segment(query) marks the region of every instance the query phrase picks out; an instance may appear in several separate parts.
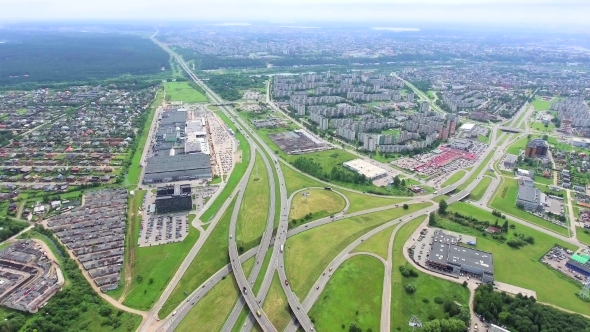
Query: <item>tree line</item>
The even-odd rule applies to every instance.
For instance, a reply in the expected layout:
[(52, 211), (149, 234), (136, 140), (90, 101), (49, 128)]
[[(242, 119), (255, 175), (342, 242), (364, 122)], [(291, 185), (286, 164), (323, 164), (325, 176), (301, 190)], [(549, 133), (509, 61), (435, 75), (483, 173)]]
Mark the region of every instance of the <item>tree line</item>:
[(549, 306), (540, 304), (536, 302), (535, 298), (521, 295), (511, 296), (503, 292), (495, 292), (492, 285), (486, 284), (478, 287), (475, 293), (474, 302), (474, 310), (485, 319), (485, 321), (490, 322), (507, 327), (510, 331), (527, 332), (586, 332), (590, 331), (590, 321), (582, 316), (577, 314), (567, 313)]
[(162, 68), (169, 68), (169, 55), (148, 39), (135, 36), (118, 34), (42, 32), (36, 31), (20, 32), (4, 32), (2, 36), (7, 42), (0, 45), (0, 86), (34, 82), (38, 83), (84, 81), (92, 79), (103, 79), (121, 76), (126, 74), (135, 75), (144, 75), (160, 73)]
[(292, 165), (300, 170), (324, 181), (335, 181), (351, 183), (362, 185), (370, 184), (370, 180), (363, 175), (347, 170), (341, 167), (334, 166), (329, 173), (325, 172), (321, 164), (312, 158), (300, 157), (293, 161)]
[(225, 75), (218, 75), (210, 76), (208, 80), (207, 85), (217, 93), (224, 99), (230, 101), (238, 100), (242, 98), (242, 94), (240, 90), (246, 90), (252, 88), (258, 88), (262, 86), (268, 77), (264, 76), (256, 77), (258, 76), (238, 75), (227, 74)]

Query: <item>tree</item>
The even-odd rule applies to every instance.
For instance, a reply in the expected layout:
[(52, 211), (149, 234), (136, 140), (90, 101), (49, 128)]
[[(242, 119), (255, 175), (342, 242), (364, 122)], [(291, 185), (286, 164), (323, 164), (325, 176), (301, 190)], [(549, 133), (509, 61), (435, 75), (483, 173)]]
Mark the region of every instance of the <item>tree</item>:
[(429, 216), (429, 225), (432, 226), (436, 225), (436, 218), (434, 212), (431, 212)]
[(444, 200), (445, 199), (441, 200), (439, 204), (439, 208), (438, 210), (439, 214), (445, 215), (446, 214), (448, 205), (446, 201)]
[(405, 179), (402, 179), (401, 181), (401, 185), (405, 187), (406, 185)]
[(409, 206), (408, 204), (403, 204), (403, 209), (406, 210), (410, 207)]
[(393, 180), (393, 184), (396, 188), (397, 187), (399, 186), (401, 182), (399, 176), (396, 175)]
[(509, 224), (508, 226), (508, 222), (509, 221), (505, 220), (502, 226), (502, 229), (504, 232), (508, 232)]
[(416, 289), (416, 287), (412, 284), (408, 284), (404, 286), (405, 291), (409, 294), (411, 294), (415, 293)]

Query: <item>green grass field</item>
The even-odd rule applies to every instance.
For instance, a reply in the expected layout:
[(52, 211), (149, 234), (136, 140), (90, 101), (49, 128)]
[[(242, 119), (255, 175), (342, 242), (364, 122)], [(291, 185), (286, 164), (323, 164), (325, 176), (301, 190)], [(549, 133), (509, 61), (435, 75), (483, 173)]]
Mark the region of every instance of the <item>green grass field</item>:
[(315, 322), (316, 330), (321, 331), (340, 331), (342, 325), (348, 327), (353, 322), (364, 331), (370, 328), (373, 331), (379, 331), (380, 323), (380, 314), (382, 298), (384, 267), (382, 262), (371, 256), (354, 256), (343, 263), (333, 274), (319, 298), (310, 310), (309, 315)]
[(231, 311), (238, 297), (239, 293), (238, 287), (232, 273), (216, 285), (191, 309), (174, 331), (187, 332), (198, 331), (220, 331)]
[(473, 190), (470, 195), (470, 199), (474, 201), (478, 201), (482, 198), (489, 186), (492, 181), (492, 179), (488, 177), (484, 176)]
[(259, 274), (252, 288), (252, 289), (254, 293), (258, 293), (264, 279), (264, 276), (269, 266), (269, 263), (272, 256), (272, 248), (269, 248), (266, 252), (263, 262), (262, 267), (260, 270)]
[(287, 325), (291, 319), (291, 315), (289, 310), (287, 298), (282, 288), (281, 282), (277, 273), (274, 273), (272, 283), (262, 307), (275, 328), (279, 331), (282, 331)]
[[(510, 154), (519, 155), (520, 150), (524, 150), (529, 140), (527, 136), (525, 136), (509, 146), (506, 150), (506, 153)], [(531, 140), (536, 138), (540, 138), (542, 136), (536, 135), (531, 135)]]
[(207, 97), (197, 90), (190, 86), (189, 82), (165, 82), (164, 85), (166, 93), (166, 99), (172, 101), (181, 101), (187, 103), (193, 103), (206, 102), (208, 101)]
[[(422, 216), (414, 219), (399, 229), (394, 239), (392, 275), (391, 325), (392, 331), (412, 331), (412, 328), (408, 327), (408, 322), (414, 314), (423, 322), (430, 320), (430, 317), (444, 319), (445, 315), (442, 305), (434, 302), (434, 297), (439, 297), (456, 302), (463, 306), (468, 306), (469, 296), (469, 290), (458, 284), (417, 271), (419, 277), (411, 278), (404, 278), (399, 271), (399, 267), (408, 264), (403, 255), (403, 245), (419, 225), (426, 219)], [(410, 295), (405, 292), (404, 286), (408, 284), (413, 284), (416, 288), (416, 292)]]
[(132, 189), (138, 184), (141, 171), (140, 163), (143, 151), (146, 145), (147, 137), (155, 114), (155, 110), (161, 105), (163, 100), (164, 94), (163, 90), (158, 90), (157, 94), (154, 101), (151, 105), (148, 117), (145, 123), (141, 134), (138, 138), (138, 143), (137, 148), (132, 158), (131, 162), (132, 162), (125, 179), (125, 183)]
[(370, 238), (366, 240), (354, 249), (352, 252), (366, 252), (373, 253), (381, 257), (386, 260), (388, 255), (388, 249), (390, 237), (393, 230), (395, 226), (391, 226), (376, 234)]
[[(344, 194), (349, 199), (350, 205), (348, 213), (350, 213), (383, 206), (404, 202), (408, 200), (404, 198), (392, 198), (384, 196), (383, 197), (375, 196), (371, 196), (337, 188), (335, 189)], [(327, 186), (309, 177), (294, 170), (290, 167), (285, 165), (281, 165), (282, 172), (284, 176), (288, 194), (290, 195), (297, 190), (310, 187), (321, 187)]]
[(549, 177), (551, 178), (546, 178), (542, 176), (536, 175), (534, 177), (534, 182), (536, 182), (547, 185), (553, 185), (553, 176)]
[(553, 123), (549, 123), (547, 127), (547, 129), (544, 124), (540, 122), (535, 122), (531, 124), (531, 129), (549, 133), (551, 133), (555, 129), (555, 125)]
[(408, 201), (408, 198), (394, 198), (383, 196), (384, 197), (377, 196), (373, 196), (342, 190), (338, 190), (342, 193), (349, 198), (350, 206), (347, 213), (351, 213), (384, 206), (396, 204)]
[(586, 229), (582, 227), (576, 227), (576, 236), (579, 241), (587, 245), (590, 245), (590, 230)]
[(516, 200), (518, 193), (518, 184), (516, 179), (504, 177), (503, 181), (494, 194), (490, 207), (496, 209), (505, 213), (538, 225), (568, 237), (569, 233), (567, 229), (551, 223), (541, 218), (519, 209), (516, 206)]
[(242, 268), (244, 272), (245, 275), (248, 276), (254, 265), (255, 261), (255, 257), (251, 257), (243, 263), (242, 264)]
[(467, 171), (461, 170), (455, 173), (444, 182), (441, 187), (445, 187), (453, 184), (463, 178)]
[(346, 204), (344, 198), (338, 194), (328, 190), (320, 189), (311, 189), (300, 193), (299, 193), (293, 198), (289, 215), (290, 220), (303, 218), (310, 213), (312, 217), (307, 221), (310, 221), (328, 216), (341, 211), (345, 208)]
[(236, 198), (234, 198), (229, 208), (225, 211), (223, 215), (184, 274), (158, 313), (159, 317), (164, 318), (179, 304), (186, 298), (185, 292), (190, 294), (208, 278), (229, 262), (228, 253), (229, 229), (231, 214), (235, 205)]
[(477, 141), (488, 144), (490, 143), (490, 138), (486, 136), (480, 135), (478, 135), (477, 139), (479, 140)]
[[(121, 272), (121, 277), (118, 284), (118, 288), (107, 292), (108, 295), (116, 299), (120, 299), (122, 295), (130, 292), (135, 277), (137, 273), (136, 264), (137, 262), (136, 251), (138, 247), (137, 239), (139, 238), (142, 218), (139, 210), (142, 204), (143, 199), (148, 191), (140, 190), (135, 190), (134, 196), (128, 196), (128, 207), (127, 211), (129, 220), (126, 232), (124, 258), (124, 262), (125, 264)], [(126, 283), (127, 277), (132, 279), (131, 283)], [(125, 276), (128, 272), (130, 276)]]
[(281, 164), (281, 168), (285, 181), (285, 185), (287, 189), (287, 195), (290, 196), (294, 192), (300, 189), (311, 187), (324, 187), (325, 185), (311, 178), (296, 171), (287, 165)]
[(536, 112), (537, 111), (541, 111), (548, 110), (551, 104), (549, 101), (542, 101), (540, 97), (536, 97), (534, 101), (531, 102), (532, 106), (534, 106)]
[(301, 233), (289, 238), (285, 245), (285, 264), (286, 272), (290, 281), (290, 287), (300, 298), (304, 298), (317, 278), (336, 255), (353, 241), (373, 228), (384, 223), (427, 207), (432, 203), (409, 204), (409, 210), (405, 210), (401, 207), (341, 220)]
[(266, 225), (269, 210), (270, 192), (268, 175), (261, 155), (257, 153), (255, 164), (249, 179), (241, 206), (238, 218), (236, 239), (238, 247), (243, 247), (245, 251), (257, 245)]
[[(468, 227), (462, 226), (456, 223), (441, 219), (439, 222), (442, 227), (457, 232), (477, 236), (477, 246), (479, 250), (487, 251), (494, 254), (495, 276), (496, 280), (536, 291), (539, 301), (549, 303), (559, 307), (590, 316), (590, 307), (575, 295), (581, 289), (569, 278), (564, 276), (559, 272), (542, 264), (539, 260), (546, 253), (556, 244), (575, 251), (576, 247), (568, 243), (559, 240), (549, 235), (542, 233), (520, 224), (515, 224), (516, 228), (510, 231), (509, 239), (514, 232), (528, 236), (532, 236), (535, 240), (534, 245), (527, 245), (519, 249), (513, 249), (504, 243), (497, 242), (489, 237), (482, 237), (480, 232)], [(480, 220), (488, 220), (492, 221), (496, 219), (491, 213), (465, 203), (461, 204), (456, 203), (449, 205), (449, 211), (459, 211), (463, 214), (469, 205), (469, 214)]]
[[(142, 310), (149, 310), (157, 300), (192, 247), (198, 239), (200, 234), (196, 228), (190, 226), (189, 234), (182, 242), (148, 247), (138, 247), (136, 250), (136, 261), (134, 268), (133, 280), (128, 293), (123, 303), (130, 307)], [(141, 277), (142, 281), (137, 277)]]

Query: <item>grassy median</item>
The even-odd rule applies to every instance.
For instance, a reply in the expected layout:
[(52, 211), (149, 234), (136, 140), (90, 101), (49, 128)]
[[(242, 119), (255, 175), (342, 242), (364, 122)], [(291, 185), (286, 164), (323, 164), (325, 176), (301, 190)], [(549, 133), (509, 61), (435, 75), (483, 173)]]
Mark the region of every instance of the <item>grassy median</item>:
[(353, 322), (364, 331), (370, 329), (374, 331), (379, 331), (383, 287), (384, 267), (382, 262), (372, 256), (354, 256), (343, 263), (333, 274), (319, 298), (310, 310), (309, 315), (315, 322), (316, 330), (321, 331), (340, 331), (344, 325), (347, 329)]
[(298, 234), (288, 239), (285, 246), (285, 266), (291, 289), (301, 298), (305, 297), (316, 280), (327, 266), (342, 250), (356, 239), (377, 226), (400, 217), (425, 208), (431, 205), (431, 203), (411, 204), (408, 210), (397, 208), (341, 220)]

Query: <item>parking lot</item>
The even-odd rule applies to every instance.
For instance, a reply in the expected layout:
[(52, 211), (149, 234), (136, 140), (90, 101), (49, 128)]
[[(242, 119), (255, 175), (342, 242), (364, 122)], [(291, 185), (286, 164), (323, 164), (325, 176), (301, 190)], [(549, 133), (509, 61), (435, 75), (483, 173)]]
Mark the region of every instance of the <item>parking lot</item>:
[(184, 214), (177, 214), (151, 215), (147, 221), (148, 222), (142, 221), (140, 233), (139, 246), (141, 247), (145, 246), (158, 245), (182, 241), (188, 234), (189, 225), (188, 216), (185, 212)]
[(157, 214), (150, 211), (150, 206), (155, 203), (156, 198), (156, 194), (150, 190), (145, 194), (142, 204), (142, 221), (140, 227), (140, 233), (138, 241), (138, 245), (141, 247), (164, 244), (182, 241), (188, 235), (189, 225), (188, 217), (189, 211), (179, 213)]
[[(554, 247), (546, 254), (542, 257), (541, 261), (562, 273), (581, 282), (585, 282), (587, 279), (585, 276), (570, 269), (566, 265), (566, 264), (572, 255), (567, 252), (567, 251), (560, 247)], [(584, 248), (583, 252), (578, 252), (581, 253), (588, 254), (590, 250)]]

